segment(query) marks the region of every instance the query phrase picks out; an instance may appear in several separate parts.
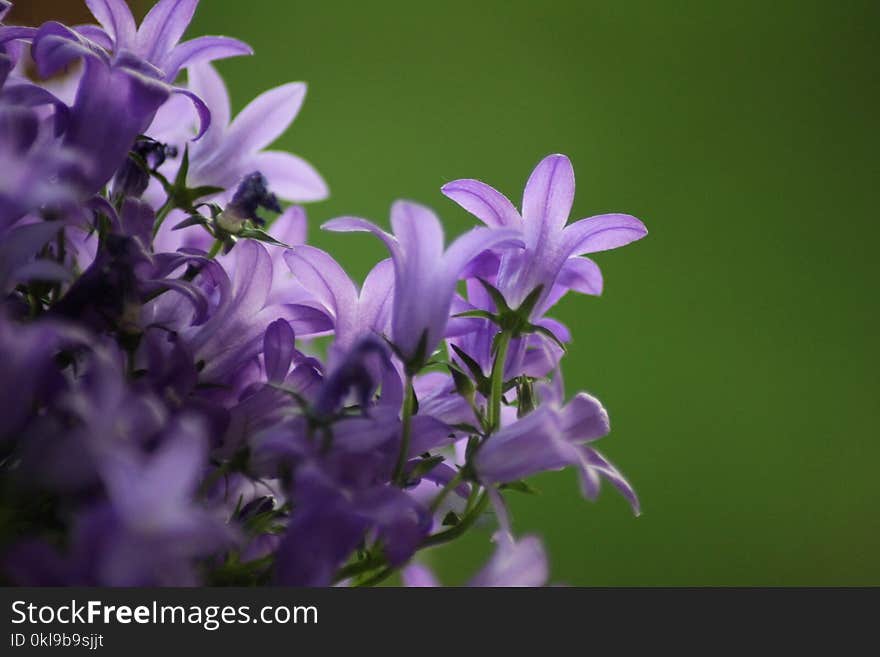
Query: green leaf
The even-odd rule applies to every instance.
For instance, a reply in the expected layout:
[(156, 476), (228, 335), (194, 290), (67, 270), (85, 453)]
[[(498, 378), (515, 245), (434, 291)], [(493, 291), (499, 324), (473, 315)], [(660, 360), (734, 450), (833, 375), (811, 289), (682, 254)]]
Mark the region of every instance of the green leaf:
[(201, 186), (191, 189), (187, 189), (190, 202), (192, 202), (206, 196), (211, 196), (225, 191), (223, 187), (209, 186)]
[(474, 435), (478, 435), (481, 433), (478, 428), (468, 423), (457, 423), (450, 426), (457, 431)]
[(561, 348), (563, 352), (567, 352), (567, 349), (564, 343), (560, 341), (558, 337), (550, 330), (544, 327), (533, 324), (529, 324), (526, 331), (530, 333), (538, 333), (550, 339)]
[(453, 511), (449, 511), (444, 517), (442, 521), (442, 526), (454, 526), (460, 524), (460, 518), (458, 514)]
[(188, 146), (186, 146), (182, 158), (180, 167), (175, 178), (173, 187), (178, 191), (186, 189), (186, 180), (188, 175), (189, 163), (189, 159)]
[(426, 474), (427, 474), (438, 465), (445, 460), (443, 456), (439, 455), (435, 455), (424, 458), (415, 465), (408, 476), (410, 480), (417, 480), (422, 478)]
[(543, 289), (543, 285), (539, 285), (528, 295), (521, 305), (517, 308), (516, 313), (523, 318), (524, 321), (528, 321), (528, 318), (534, 309), (541, 294)]
[(535, 409), (537, 404), (534, 393), (534, 388), (532, 382), (526, 377), (521, 377), (517, 387), (517, 394), (518, 400), (517, 417), (520, 418), (530, 413)]
[(500, 324), (500, 318), (492, 313), (484, 310), (469, 310), (471, 311), (466, 311), (452, 315), (455, 318), (480, 318), (489, 320), (496, 324)]
[(245, 228), (237, 235), (240, 237), (268, 243), (277, 246), (288, 248), (290, 247), (288, 245), (276, 239), (263, 230), (255, 228)]
[(503, 295), (499, 290), (482, 278), (476, 279), (482, 284), (492, 299), (495, 305), (499, 315), (512, 312)]
[(482, 381), (487, 379), (478, 363), (464, 351), (460, 349), (457, 345), (451, 344), (450, 346), (459, 358), (469, 370), (474, 380), (479, 385)]
[(472, 401), (475, 393), (475, 387), (473, 381), (459, 369), (452, 364), (448, 364), (447, 367), (453, 379), (457, 393), (461, 396), (470, 401)]
[(206, 218), (198, 214), (193, 214), (186, 219), (175, 225), (172, 229), (172, 231), (179, 230), (184, 228), (196, 225), (204, 225), (206, 226), (208, 222)]

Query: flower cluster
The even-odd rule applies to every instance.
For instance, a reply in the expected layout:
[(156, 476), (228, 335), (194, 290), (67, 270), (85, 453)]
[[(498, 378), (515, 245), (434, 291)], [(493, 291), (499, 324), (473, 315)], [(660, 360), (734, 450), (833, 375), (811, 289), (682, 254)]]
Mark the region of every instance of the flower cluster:
[(419, 551), (455, 539), (476, 524), (497, 523), (495, 554), (470, 583), (485, 586), (545, 584), (547, 560), (537, 537), (514, 537), (504, 497), (508, 490), (528, 491), (525, 478), (543, 471), (576, 467), (584, 496), (594, 500), (603, 479), (621, 491), (638, 514), (638, 499), (622, 474), (592, 444), (609, 432), (609, 417), (597, 398), (582, 392), (566, 400), (560, 368), (570, 330), (547, 314), (568, 291), (597, 295), (603, 290), (600, 270), (585, 254), (616, 248), (645, 236), (644, 224), (629, 215), (608, 214), (568, 223), (576, 184), (571, 163), (561, 154), (540, 161), (526, 183), (521, 209), (483, 182), (464, 178), (446, 184), (441, 192), (483, 223), (446, 245), (441, 223), (430, 208), (400, 200), (391, 205), (390, 234), (363, 218), (341, 216), (322, 225), (328, 231), (373, 233), (389, 252), (358, 285), (329, 254), (306, 243), (306, 215), (300, 204), (325, 199), (329, 189), (312, 166), (296, 155), (267, 149), (291, 124), (304, 100), (306, 85), (294, 82), (263, 93), (233, 119), (225, 85), (210, 61), (250, 53), (248, 45), (224, 36), (181, 41), (199, 0), (160, 0), (138, 26), (123, 0), (86, 0), (97, 25), (21, 27), (1, 23), (11, 5), (0, 2), (0, 354), (4, 364), (0, 381), (0, 577), (9, 583), (33, 585), (372, 585), (399, 571), (409, 585), (434, 585), (435, 579), (416, 556)]

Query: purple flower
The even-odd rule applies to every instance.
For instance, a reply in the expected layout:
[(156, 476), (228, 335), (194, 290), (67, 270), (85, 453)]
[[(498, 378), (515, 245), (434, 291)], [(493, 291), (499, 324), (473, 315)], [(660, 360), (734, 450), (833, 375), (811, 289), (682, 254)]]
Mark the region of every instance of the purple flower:
[(41, 121), (36, 111), (27, 107), (5, 104), (0, 94), (0, 168), (4, 173), (0, 178), (0, 230), (9, 226), (28, 213), (67, 205), (78, 199), (82, 192), (82, 167), (70, 151), (60, 146), (53, 136), (47, 134), (47, 126)]
[(79, 515), (71, 533), (70, 545), (66, 554), (59, 554), (42, 543), (26, 542), (18, 545), (6, 559), (6, 569), (22, 584), (88, 585), (93, 586), (177, 586), (198, 584), (197, 559), (231, 546), (234, 536), (212, 513), (193, 499), (207, 460), (206, 444), (200, 424), (191, 418), (182, 418), (168, 427), (170, 440), (149, 456), (127, 446), (106, 445), (98, 454), (99, 470), (108, 499), (87, 508)]
[(154, 78), (136, 73), (127, 68), (111, 66), (99, 59), (87, 57), (75, 100), (70, 112), (70, 118), (64, 141), (65, 146), (76, 152), (89, 166), (89, 192), (96, 192), (111, 179), (117, 169), (125, 162), (137, 136), (146, 130), (158, 109), (169, 98), (170, 90), (166, 84)]
[(33, 34), (32, 54), (42, 77), (48, 78), (77, 59), (85, 59), (85, 68), (71, 112), (71, 121), (65, 143), (89, 158), (92, 165), (92, 191), (97, 191), (124, 161), (136, 138), (147, 130), (160, 106), (166, 102), (172, 93), (184, 93), (194, 102), (199, 112), (203, 132), (210, 124), (210, 113), (194, 93), (171, 86), (181, 68), (202, 61), (251, 53), (250, 48), (236, 40), (223, 37), (203, 37), (177, 45), (191, 19), (198, 0), (162, 0), (148, 14), (139, 30), (124, 0), (86, 0), (89, 7), (104, 29), (88, 26), (78, 31), (55, 22), (46, 23)]
[(546, 554), (538, 537), (528, 536), (515, 540), (503, 531), (496, 535), (497, 549), (483, 569), (468, 584), (475, 587), (534, 587), (543, 586), (548, 581), (549, 571)]
[[(495, 552), (483, 568), (468, 582), (467, 586), (474, 587), (539, 587), (546, 585), (549, 575), (549, 568), (545, 551), (539, 539), (534, 536), (526, 536), (516, 541), (504, 532), (500, 532), (494, 537), (497, 545)], [(412, 563), (402, 570), (404, 587), (437, 587), (441, 585), (431, 570), (422, 564)]]
[[(296, 117), (304, 101), (306, 90), (305, 83), (289, 83), (266, 92), (256, 98), (231, 121), (230, 99), (225, 84), (212, 66), (205, 64), (189, 67), (188, 72), (190, 91), (203, 99), (211, 113), (211, 124), (201, 138), (190, 146), (190, 167), (188, 173), (188, 184), (195, 187), (208, 185), (230, 189), (251, 171), (260, 171), (266, 178), (269, 188), (281, 198), (296, 202), (318, 201), (327, 198), (328, 190), (323, 179), (309, 163), (293, 154), (266, 149), (287, 130)], [(196, 135), (186, 122), (180, 122), (180, 107), (170, 104), (166, 113), (161, 112), (149, 134), (160, 141), (179, 145)]]
[(203, 324), (191, 328), (181, 327), (181, 334), (198, 362), (204, 364), (199, 376), (203, 381), (216, 382), (221, 381), (259, 353), (266, 328), (276, 319), (286, 319), (300, 336), (322, 332), (330, 326), (323, 312), (298, 304), (268, 305), (269, 285), (273, 275), (271, 259), (263, 246), (253, 241), (245, 240), (234, 248), (234, 272), (231, 281), (219, 265), (210, 270), (218, 289), (219, 302), (211, 317)]
[(296, 280), (333, 321), (334, 341), (330, 356), (332, 361), (350, 349), (359, 338), (376, 334), (383, 334), (388, 324), (394, 281), (394, 270), (390, 260), (382, 260), (368, 274), (360, 291), (340, 265), (327, 253), (314, 247), (301, 245), (285, 252), (284, 259)]
[(181, 69), (202, 62), (236, 56), (253, 54), (251, 48), (237, 39), (217, 36), (206, 36), (179, 43), (194, 15), (200, 0), (161, 0), (152, 8), (138, 28), (125, 0), (86, 0), (87, 5), (103, 29), (88, 27), (78, 29), (81, 34), (120, 58), (131, 53), (161, 71), (166, 82), (173, 82)]
[(582, 494), (593, 501), (598, 495), (600, 478), (604, 478), (621, 491), (635, 513), (639, 515), (639, 502), (634, 490), (619, 471), (594, 449), (586, 444), (609, 434), (610, 425), (607, 413), (598, 400), (586, 393), (580, 393), (562, 407), (555, 395), (545, 388), (545, 400), (537, 409), (524, 417), (504, 427), (481, 445), (474, 458), (474, 467), (480, 480), (486, 484), (497, 484), (517, 481), (543, 471), (556, 470), (573, 464), (580, 473)]
[(512, 308), (517, 308), (534, 289), (543, 285), (542, 297), (531, 316), (538, 317), (568, 289), (589, 294), (599, 294), (602, 290), (602, 278), (598, 268), (591, 260), (577, 256), (617, 248), (644, 237), (648, 232), (640, 220), (626, 214), (605, 214), (583, 219), (566, 226), (574, 199), (574, 173), (569, 159), (563, 155), (551, 155), (542, 160), (533, 171), (525, 187), (521, 215), (505, 196), (493, 188), (477, 180), (456, 180), (443, 186), (442, 192), (490, 227), (502, 227), (519, 231), (525, 243), (523, 251), (508, 251), (502, 256), (497, 275), (497, 285)]
[(397, 201), (391, 208), (391, 223), (395, 235), (390, 235), (367, 220), (354, 217), (341, 217), (327, 222), (322, 228), (336, 232), (364, 231), (373, 233), (383, 241), (390, 252), (395, 272), (395, 288), (392, 311), (391, 339), (408, 368), (417, 371), (438, 345), (444, 334), (448, 321), (456, 283), (465, 267), (481, 252), (495, 247), (514, 246), (519, 243), (515, 230), (495, 228), (476, 228), (459, 237), (444, 251), (444, 240), (442, 227), (436, 215), (429, 209), (413, 202)]

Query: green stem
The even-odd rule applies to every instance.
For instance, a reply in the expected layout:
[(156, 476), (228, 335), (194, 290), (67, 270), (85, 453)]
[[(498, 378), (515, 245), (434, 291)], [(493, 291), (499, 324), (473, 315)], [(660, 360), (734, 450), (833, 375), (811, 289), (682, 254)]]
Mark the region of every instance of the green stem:
[[(346, 579), (368, 573), (373, 570), (378, 571), (357, 584), (358, 587), (368, 587), (382, 582), (395, 572), (396, 568), (389, 565), (383, 556), (370, 556), (363, 560), (344, 567), (338, 571), (333, 581), (337, 583)], [(420, 549), (446, 543), (459, 537), (467, 531), (482, 514), (489, 501), (488, 496), (484, 491), (471, 508), (467, 511), (458, 524), (449, 529), (427, 537), (420, 545)]]
[(435, 513), (445, 499), (449, 494), (452, 491), (462, 482), (462, 474), (459, 470), (455, 475), (443, 488), (437, 496), (432, 502), (429, 508), (431, 513)]
[(171, 197), (169, 197), (157, 212), (152, 235), (155, 238), (163, 222), (174, 208), (175, 204)]
[(485, 509), (489, 501), (488, 496), (484, 491), (470, 512), (463, 517), (458, 524), (445, 531), (427, 537), (422, 543), (422, 547), (436, 546), (450, 541), (456, 539), (466, 532), (482, 513)]
[(398, 486), (403, 487), (406, 482), (405, 480), (404, 469), (408, 456), (411, 439), (411, 434), (412, 416), (415, 409), (415, 396), (412, 381), (412, 375), (407, 374), (405, 381), (404, 399), (402, 409), (402, 432), (400, 449), (393, 475), (393, 480)]
[(362, 582), (358, 583), (356, 587), (372, 587), (382, 582), (394, 573), (396, 569), (390, 566), (388, 566)]
[(334, 579), (334, 584), (344, 580), (352, 578), (370, 571), (387, 565), (386, 559), (371, 555), (360, 561), (348, 565), (340, 569), (337, 573)]
[(223, 242), (217, 238), (214, 242), (207, 256), (209, 259), (213, 259), (220, 251), (222, 247)]
[(511, 337), (510, 331), (503, 330), (498, 337), (497, 349), (493, 366), (491, 382), (491, 390), (487, 418), (489, 432), (494, 432), (500, 427), (500, 416), (503, 393), (504, 373)]

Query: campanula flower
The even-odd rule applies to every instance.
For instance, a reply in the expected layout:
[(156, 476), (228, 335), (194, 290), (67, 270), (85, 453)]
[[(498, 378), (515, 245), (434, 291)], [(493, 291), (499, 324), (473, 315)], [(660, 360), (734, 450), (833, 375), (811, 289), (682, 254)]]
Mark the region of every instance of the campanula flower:
[(442, 338), (448, 322), (456, 283), (465, 267), (480, 253), (493, 247), (514, 246), (519, 243), (516, 231), (502, 228), (476, 228), (459, 237), (445, 251), (442, 226), (434, 213), (426, 207), (409, 201), (397, 201), (391, 208), (392, 236), (367, 220), (353, 217), (340, 217), (324, 224), (324, 229), (338, 232), (359, 231), (371, 232), (382, 240), (390, 252), (395, 272), (395, 287), (391, 325), (391, 339), (408, 367), (420, 367), (437, 346)]
[(523, 251), (509, 251), (502, 256), (497, 276), (497, 284), (511, 308), (516, 308), (539, 286), (543, 288), (542, 297), (532, 315), (538, 318), (561, 293), (558, 287), (589, 294), (599, 294), (602, 290), (602, 278), (598, 268), (591, 260), (578, 257), (585, 254), (614, 249), (644, 237), (648, 233), (643, 223), (631, 215), (619, 214), (598, 215), (567, 225), (574, 198), (575, 181), (571, 163), (565, 155), (549, 155), (537, 165), (526, 184), (520, 213), (504, 195), (481, 181), (466, 179), (453, 181), (443, 186), (443, 193), (490, 227), (500, 227), (518, 230), (526, 244)]

